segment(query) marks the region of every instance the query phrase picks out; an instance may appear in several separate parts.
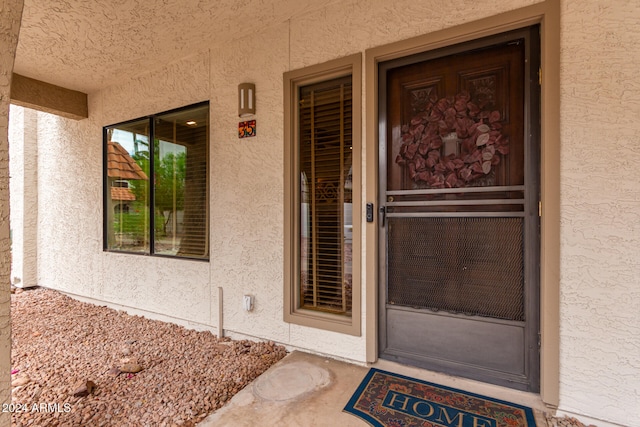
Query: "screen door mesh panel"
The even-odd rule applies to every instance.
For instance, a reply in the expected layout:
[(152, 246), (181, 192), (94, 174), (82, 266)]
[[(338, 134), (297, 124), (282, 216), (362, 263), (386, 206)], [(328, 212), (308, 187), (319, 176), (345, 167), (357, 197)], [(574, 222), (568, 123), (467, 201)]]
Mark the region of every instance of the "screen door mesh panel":
[(394, 217), (388, 219), (388, 241), (389, 249), (387, 302), (391, 304), (426, 309), (520, 321), (524, 321), (524, 305), (523, 218), (472, 218)]

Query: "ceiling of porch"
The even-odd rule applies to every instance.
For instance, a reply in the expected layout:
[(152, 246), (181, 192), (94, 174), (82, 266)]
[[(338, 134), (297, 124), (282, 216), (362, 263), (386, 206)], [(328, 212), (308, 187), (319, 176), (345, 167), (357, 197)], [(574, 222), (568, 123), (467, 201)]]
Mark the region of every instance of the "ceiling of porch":
[(86, 0), (24, 0), (24, 8), (14, 69), (15, 73), (69, 89), (89, 93), (157, 67), (213, 45), (261, 31), (265, 28), (284, 22), (291, 18), (341, 0)]

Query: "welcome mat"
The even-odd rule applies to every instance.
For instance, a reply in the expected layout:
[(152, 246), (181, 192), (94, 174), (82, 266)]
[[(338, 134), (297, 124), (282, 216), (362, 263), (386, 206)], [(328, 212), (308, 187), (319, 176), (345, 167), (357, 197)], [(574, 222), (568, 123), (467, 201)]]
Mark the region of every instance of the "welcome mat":
[(363, 380), (343, 410), (355, 415), (375, 427), (536, 427), (534, 416), (531, 408), (427, 382), (372, 368)]

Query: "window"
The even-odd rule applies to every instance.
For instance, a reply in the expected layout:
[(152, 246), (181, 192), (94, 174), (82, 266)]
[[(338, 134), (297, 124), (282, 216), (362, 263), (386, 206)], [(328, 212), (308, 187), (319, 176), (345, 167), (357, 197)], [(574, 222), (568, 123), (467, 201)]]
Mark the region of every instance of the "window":
[(208, 174), (209, 106), (207, 102), (103, 128), (104, 130), (104, 240), (105, 250), (110, 251), (200, 259), (209, 259), (208, 222)]
[(359, 259), (351, 254), (359, 254), (360, 242), (359, 214), (360, 210), (359, 196), (361, 88), (360, 80), (361, 56), (355, 55), (325, 64), (285, 73), (286, 192), (285, 199), (285, 321), (320, 328), (356, 335), (360, 335), (360, 300)]

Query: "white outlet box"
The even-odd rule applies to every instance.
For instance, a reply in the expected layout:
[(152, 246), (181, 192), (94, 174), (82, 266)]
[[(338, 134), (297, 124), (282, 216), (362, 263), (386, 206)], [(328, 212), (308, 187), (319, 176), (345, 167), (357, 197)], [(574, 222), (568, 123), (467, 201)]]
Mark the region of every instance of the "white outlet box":
[(243, 298), (243, 307), (245, 311), (249, 312), (253, 310), (254, 306), (254, 296), (252, 295), (244, 295)]

